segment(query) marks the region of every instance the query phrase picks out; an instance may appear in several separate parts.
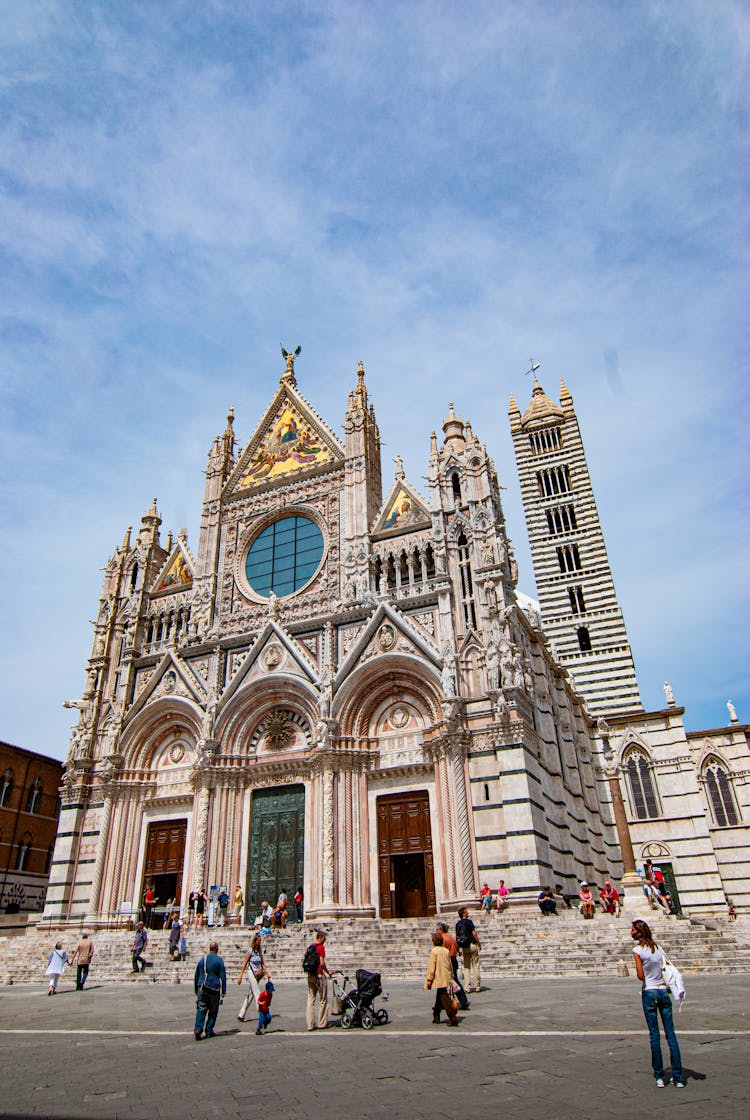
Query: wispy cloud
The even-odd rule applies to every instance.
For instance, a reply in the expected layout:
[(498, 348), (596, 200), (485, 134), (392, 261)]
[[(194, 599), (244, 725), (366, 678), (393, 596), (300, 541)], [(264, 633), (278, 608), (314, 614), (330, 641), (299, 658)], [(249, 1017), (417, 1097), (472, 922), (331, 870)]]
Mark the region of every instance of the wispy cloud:
[(646, 704), (660, 704), (662, 679), (669, 676), (694, 725), (722, 721), (729, 690), (743, 718), (750, 718), (744, 635), (747, 613), (747, 361), (743, 312), (748, 292), (742, 182), (749, 147), (741, 100), (750, 36), (744, 5), (707, 3), (610, 5), (391, 3), (183, 3), (71, 6), (50, 1), (5, 12), (0, 89), (0, 447), (5, 482), (0, 513), (7, 543), (0, 565), (6, 633), (2, 736), (64, 755), (70, 718), (57, 704), (80, 691), (102, 563), (157, 493), (167, 524), (197, 532), (206, 450), (233, 403), (241, 440), (248, 439), (276, 385), (279, 341), (305, 346), (298, 376), (304, 393), (334, 426), (341, 423), (358, 358), (364, 358), (388, 459), (398, 451), (417, 484), (450, 398), (487, 443), (497, 462), (525, 588), (534, 590), (506, 416), (508, 394), (523, 402), (531, 387), (523, 374), (533, 353), (551, 395), (562, 375), (574, 394)]

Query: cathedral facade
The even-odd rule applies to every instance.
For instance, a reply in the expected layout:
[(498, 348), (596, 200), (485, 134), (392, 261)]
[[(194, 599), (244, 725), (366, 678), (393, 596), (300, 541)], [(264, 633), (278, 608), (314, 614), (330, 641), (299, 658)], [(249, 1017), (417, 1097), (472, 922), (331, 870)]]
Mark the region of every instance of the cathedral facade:
[[(192, 550), (185, 533), (162, 540), (156, 499), (144, 515), (137, 536), (128, 531), (106, 566), (91, 652), (62, 785), (62, 812), (44, 918), (52, 922), (97, 921), (136, 907), (147, 884), (184, 907), (191, 889), (241, 885), (249, 908), (303, 886), (307, 918), (416, 916), (475, 902), (482, 884), (504, 878), (518, 903), (533, 903), (542, 884), (558, 882), (574, 893), (580, 879), (597, 882), (631, 873), (627, 829), (641, 824), (627, 772), (634, 752), (647, 759), (644, 775), (662, 747), (672, 768), (679, 709), (673, 704), (645, 724), (634, 674), (611, 704), (589, 703), (564, 655), (517, 586), (518, 571), (505, 526), (496, 471), (483, 443), (451, 408), (441, 431), (424, 443), (429, 478), (425, 496), (410, 482), (397, 458), (394, 481), (382, 486), (379, 428), (361, 364), (346, 404), (342, 442), (297, 388), (293, 355), (286, 355), (286, 369), (264, 416), (242, 451), (236, 449), (233, 413), (210, 449), (197, 548)], [(726, 904), (723, 880), (698, 779), (689, 796), (714, 861), (708, 879), (691, 855), (680, 874), (684, 905), (708, 911)], [(695, 826), (647, 830), (634, 838), (639, 859), (647, 845), (673, 840)], [(735, 769), (747, 771), (746, 729), (737, 729)], [(675, 779), (683, 811), (685, 774)], [(726, 759), (715, 743), (706, 757)], [(735, 807), (740, 830), (749, 812)]]

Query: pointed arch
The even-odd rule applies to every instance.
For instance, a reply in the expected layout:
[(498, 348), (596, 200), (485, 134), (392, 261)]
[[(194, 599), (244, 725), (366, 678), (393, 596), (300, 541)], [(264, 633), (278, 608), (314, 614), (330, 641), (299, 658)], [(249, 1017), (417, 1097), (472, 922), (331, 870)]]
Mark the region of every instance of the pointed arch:
[(736, 797), (734, 793), (732, 777), (728, 766), (717, 754), (709, 754), (701, 766), (701, 778), (712, 819), (718, 827), (734, 826), (740, 823)]
[(654, 775), (652, 759), (640, 745), (630, 744), (623, 753), (623, 765), (627, 778), (632, 815), (639, 819), (647, 819), (660, 816), (660, 807)]

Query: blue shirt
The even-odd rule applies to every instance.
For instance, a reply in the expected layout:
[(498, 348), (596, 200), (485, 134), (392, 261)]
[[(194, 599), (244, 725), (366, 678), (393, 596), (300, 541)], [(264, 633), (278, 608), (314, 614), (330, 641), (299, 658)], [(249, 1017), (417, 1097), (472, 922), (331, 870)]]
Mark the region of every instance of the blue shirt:
[(194, 979), (194, 989), (197, 995), (202, 984), (208, 988), (221, 992), (221, 996), (226, 995), (227, 982), (225, 966), (222, 958), (217, 954), (211, 952), (200, 958), (196, 967)]

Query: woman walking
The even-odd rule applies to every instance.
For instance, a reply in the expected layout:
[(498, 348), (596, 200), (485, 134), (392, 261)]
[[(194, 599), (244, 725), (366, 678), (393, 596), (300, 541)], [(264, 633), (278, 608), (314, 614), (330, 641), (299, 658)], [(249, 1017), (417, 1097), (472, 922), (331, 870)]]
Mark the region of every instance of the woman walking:
[(261, 991), (261, 982), (264, 988), (266, 981), (270, 979), (270, 975), (265, 965), (263, 956), (261, 935), (257, 932), (252, 939), (250, 947), (246, 954), (237, 982), (240, 986), (247, 971), (248, 991), (239, 1013), (238, 1020), (244, 1022), (246, 1014), (253, 1000), (257, 1001)]
[(67, 953), (62, 948), (62, 942), (58, 941), (48, 957), (48, 966), (45, 973), (49, 980), (49, 985), (48, 996), (56, 995), (57, 990), (57, 986), (65, 965), (68, 961)]
[(436, 931), (432, 936), (433, 947), (430, 954), (425, 982), (425, 987), (428, 991), (434, 986), (436, 990), (433, 1011), (433, 1023), (440, 1023), (441, 1008), (446, 1010), (450, 1027), (458, 1026), (458, 1020), (456, 1014), (456, 1007), (452, 995), (452, 990), (454, 979), (449, 949), (444, 944), (441, 932)]
[(650, 928), (646, 922), (637, 919), (632, 922), (631, 937), (638, 943), (633, 952), (637, 976), (642, 982), (642, 1005), (649, 1032), (653, 1073), (659, 1088), (665, 1085), (658, 1017), (660, 1014), (666, 1040), (670, 1051), (672, 1083), (677, 1087), (685, 1087), (680, 1051), (673, 1025), (672, 1006), (668, 989), (662, 975), (664, 956), (662, 949), (654, 942)]

